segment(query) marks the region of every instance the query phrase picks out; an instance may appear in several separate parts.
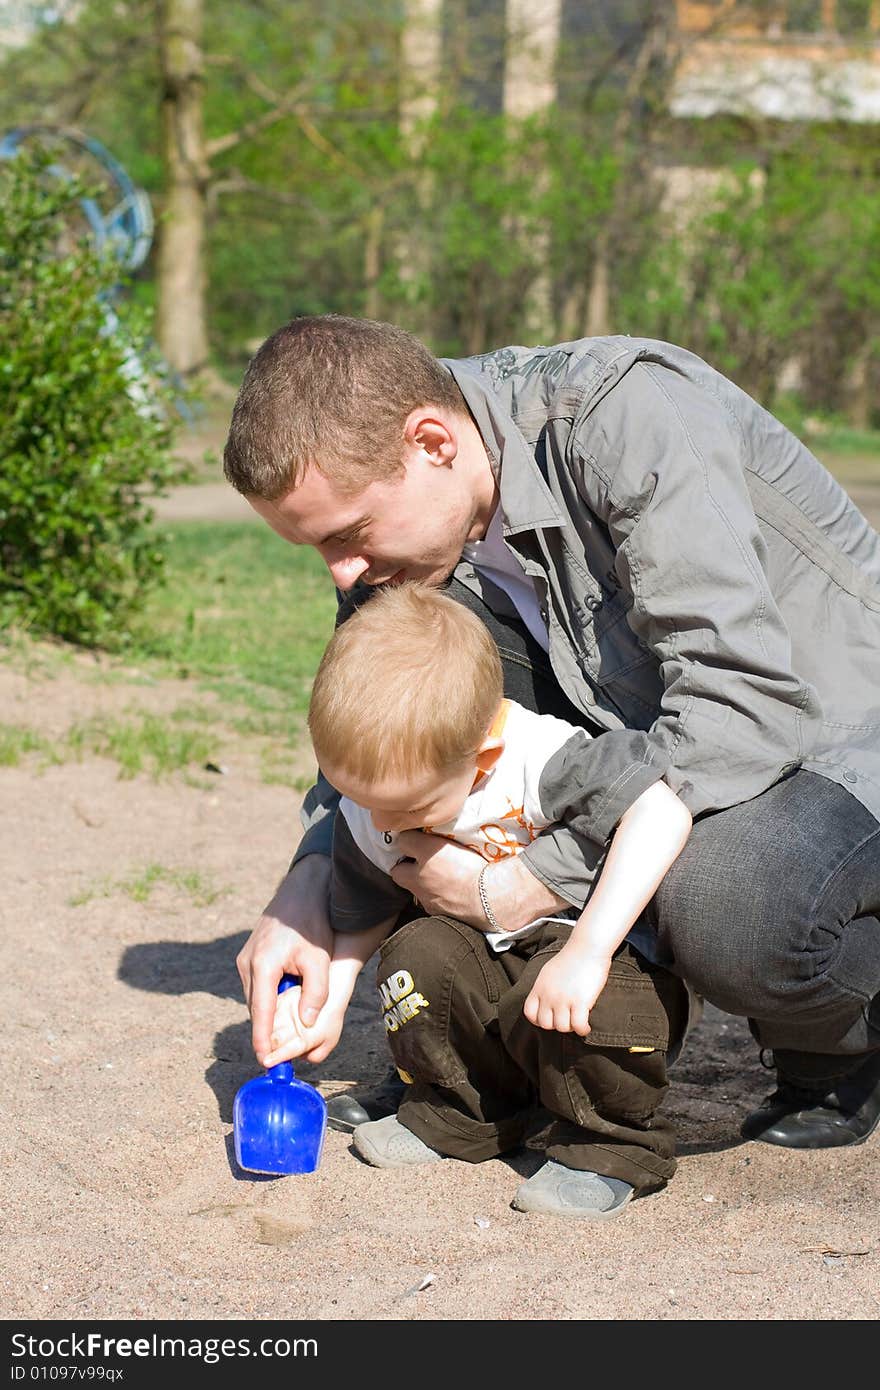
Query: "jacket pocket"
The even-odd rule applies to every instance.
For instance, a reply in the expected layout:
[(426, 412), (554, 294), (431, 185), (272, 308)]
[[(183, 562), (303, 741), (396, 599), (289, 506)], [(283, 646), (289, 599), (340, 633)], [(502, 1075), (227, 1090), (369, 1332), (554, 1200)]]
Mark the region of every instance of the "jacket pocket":
[(660, 710), (664, 688), (658, 658), (638, 640), (626, 622), (626, 612), (620, 609), (615, 620), (593, 636), (593, 641), (582, 648), (582, 667), (598, 688), (610, 698), (629, 727), (646, 730), (653, 724)]

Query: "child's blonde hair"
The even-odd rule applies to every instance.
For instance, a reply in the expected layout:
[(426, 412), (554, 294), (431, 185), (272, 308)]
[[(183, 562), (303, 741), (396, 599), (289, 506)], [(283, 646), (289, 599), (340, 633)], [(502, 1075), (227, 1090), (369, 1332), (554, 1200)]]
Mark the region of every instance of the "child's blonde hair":
[(481, 620), (447, 595), (422, 583), (410, 582), (378, 592), (337, 629), (322, 657), (313, 685), (308, 717), (310, 733), (318, 762), (367, 784), (450, 768), (476, 755), (503, 698), (503, 676), (497, 646)]

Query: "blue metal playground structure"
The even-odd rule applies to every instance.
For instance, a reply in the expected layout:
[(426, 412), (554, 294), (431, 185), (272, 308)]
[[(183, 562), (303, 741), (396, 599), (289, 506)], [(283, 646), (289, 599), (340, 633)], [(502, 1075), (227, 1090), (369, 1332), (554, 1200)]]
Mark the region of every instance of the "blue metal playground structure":
[(146, 192), (137, 187), (120, 164), (99, 141), (73, 128), (48, 125), (33, 124), (11, 129), (0, 138), (0, 158), (14, 157), (27, 144), (38, 144), (50, 154), (49, 172), (59, 178), (68, 179), (76, 175), (89, 187), (89, 194), (80, 198), (79, 204), (97, 250), (111, 252), (123, 270), (130, 272), (140, 267), (146, 259), (153, 241), (154, 222), (150, 200)]
[[(60, 179), (78, 178), (87, 191), (78, 200), (81, 213), (96, 250), (111, 254), (123, 273), (132, 273), (145, 263), (153, 241), (154, 221), (151, 203), (147, 192), (136, 185), (122, 166), (98, 140), (74, 128), (44, 124), (28, 124), (8, 131), (0, 137), (0, 158), (13, 158), (28, 144), (37, 145), (50, 155), (49, 173)], [(132, 398), (149, 410), (149, 394), (144, 385), (147, 374), (143, 364), (133, 348), (126, 351), (125, 370)], [(172, 386), (175, 410), (184, 420), (192, 421), (194, 411), (187, 400), (183, 382), (166, 362), (160, 373)], [(122, 287), (117, 285), (104, 300), (106, 329), (109, 334), (118, 330), (120, 324), (112, 304)]]

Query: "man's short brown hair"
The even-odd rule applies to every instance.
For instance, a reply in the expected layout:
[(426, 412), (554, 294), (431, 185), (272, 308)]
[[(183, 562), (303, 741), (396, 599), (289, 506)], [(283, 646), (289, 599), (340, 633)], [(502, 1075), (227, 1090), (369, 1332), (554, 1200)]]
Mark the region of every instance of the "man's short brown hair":
[(445, 593), (423, 583), (411, 582), (376, 593), (339, 626), (324, 653), (313, 684), (308, 721), (318, 764), (346, 772), (359, 782), (373, 784), (391, 776), (405, 778), (454, 768), (477, 753), (503, 698), (503, 674), (498, 650), (488, 630), (476, 616)]
[(413, 409), (425, 405), (443, 406), (466, 415), (464, 401), (452, 376), (417, 338), (392, 324), (331, 314), (295, 318), (267, 338), (250, 362), (235, 404), (224, 452), (225, 476), (240, 493), (272, 501), (296, 488), (310, 463), (345, 490), (360, 491), (372, 481), (393, 477), (402, 467), (405, 421)]

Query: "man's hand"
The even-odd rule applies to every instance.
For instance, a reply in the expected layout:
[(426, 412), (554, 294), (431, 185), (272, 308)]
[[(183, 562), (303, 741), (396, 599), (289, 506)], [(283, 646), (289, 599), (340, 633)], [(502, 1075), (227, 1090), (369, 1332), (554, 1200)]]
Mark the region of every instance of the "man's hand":
[(478, 890), (478, 878), (485, 861), (477, 853), (442, 836), (426, 834), (420, 831), (407, 831), (400, 834), (399, 843), (402, 853), (408, 858), (391, 869), (391, 876), (395, 883), (411, 893), (429, 915), (442, 914), (483, 929), (486, 925)]
[[(447, 915), (484, 931), (493, 930), (483, 911), (477, 882), (485, 861), (477, 852), (444, 838), (417, 831), (406, 831), (399, 836), (400, 847), (411, 862), (400, 862), (391, 872), (391, 877), (420, 903), (427, 913)], [(570, 904), (555, 894), (528, 869), (521, 855), (512, 855), (490, 865), (483, 881), (492, 910), (501, 930), (512, 931), (544, 915), (552, 914)]]
[(278, 985), (284, 972), (300, 976), (302, 983), (299, 1005), (299, 1015), (304, 1028), (311, 1028), (327, 1000), (329, 967), (333, 943), (327, 912), (330, 863), (323, 855), (308, 855), (286, 876), (236, 960), (252, 1022), (252, 1041), (255, 1054), (263, 1066), (272, 1051), (271, 1035), (276, 1008)]
[(605, 956), (591, 956), (563, 947), (541, 970), (523, 1007), (523, 1013), (530, 1022), (542, 1028), (564, 1033), (573, 1032), (585, 1037), (590, 1031), (589, 1015), (607, 980), (612, 958)]

